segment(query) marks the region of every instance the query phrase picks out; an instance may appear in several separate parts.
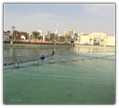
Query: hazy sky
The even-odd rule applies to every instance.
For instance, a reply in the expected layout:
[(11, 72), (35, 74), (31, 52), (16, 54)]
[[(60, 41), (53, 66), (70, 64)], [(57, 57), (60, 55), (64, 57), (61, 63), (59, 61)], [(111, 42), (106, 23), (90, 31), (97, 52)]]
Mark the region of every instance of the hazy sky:
[(42, 31), (46, 32), (50, 31), (55, 33), (57, 21), (58, 23), (58, 34), (64, 34), (64, 31), (69, 31), (71, 26), (76, 33), (80, 33), (83, 32), (87, 34), (87, 33), (98, 32), (102, 32), (107, 34), (108, 35), (115, 35), (115, 5), (113, 4), (4, 4), (4, 29), (5, 31), (9, 30), (11, 31), (12, 30), (11, 27), (12, 25), (16, 26), (16, 30), (21, 31), (30, 32), (39, 30), (41, 28)]

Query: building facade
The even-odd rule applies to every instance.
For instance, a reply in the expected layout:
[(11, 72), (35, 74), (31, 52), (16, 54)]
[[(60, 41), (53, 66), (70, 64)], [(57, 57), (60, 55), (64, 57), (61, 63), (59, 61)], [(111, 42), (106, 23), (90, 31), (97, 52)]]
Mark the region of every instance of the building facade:
[(79, 39), (79, 43), (81, 44), (85, 44), (96, 45), (94, 44), (99, 45), (104, 45), (115, 46), (115, 36), (106, 36), (106, 34), (102, 33), (94, 33), (88, 34), (84, 34), (84, 32), (82, 32)]
[(13, 33), (5, 33), (3, 34), (4, 40), (14, 39), (13, 38)]

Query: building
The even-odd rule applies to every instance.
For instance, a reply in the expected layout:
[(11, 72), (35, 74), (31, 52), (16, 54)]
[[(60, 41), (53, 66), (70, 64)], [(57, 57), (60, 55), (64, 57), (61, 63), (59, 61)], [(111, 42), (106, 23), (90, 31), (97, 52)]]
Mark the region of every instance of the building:
[(67, 31), (65, 31), (64, 34), (65, 37), (67, 35)]
[(14, 38), (15, 40), (20, 39), (27, 40), (29, 38), (29, 34), (26, 32), (17, 31), (16, 35), (14, 32)]
[(107, 36), (106, 39), (106, 45), (107, 45), (110, 46), (108, 45), (115, 46), (115, 36)]
[(8, 40), (9, 38), (9, 34), (5, 33), (4, 34), (4, 40)]
[(19, 37), (23, 40), (26, 40), (26, 37), (23, 35), (22, 35)]
[[(42, 28), (40, 28), (37, 32), (41, 33), (38, 35), (41, 36), (43, 40), (43, 41), (47, 40), (49, 40), (47, 39), (51, 37), (40, 29)], [(48, 36), (49, 36), (49, 37), (48, 37)]]
[(73, 34), (72, 26), (69, 31), (69, 34)]
[(4, 37), (3, 35), (4, 39), (4, 40), (13, 39), (13, 33), (9, 32), (10, 33), (7, 32), (5, 32), (3, 33)]
[(59, 37), (63, 35), (61, 34), (59, 34)]
[(55, 34), (57, 37), (58, 33), (58, 24), (57, 22)]
[(37, 32), (41, 33), (40, 34), (41, 37), (43, 34), (43, 30), (42, 32), (41, 27)]
[(80, 35), (79, 39), (79, 43), (82, 44), (96, 45), (94, 44), (99, 45), (104, 45), (115, 46), (115, 36), (106, 36), (106, 34), (102, 33), (94, 33), (88, 34), (84, 34), (84, 33), (83, 31)]

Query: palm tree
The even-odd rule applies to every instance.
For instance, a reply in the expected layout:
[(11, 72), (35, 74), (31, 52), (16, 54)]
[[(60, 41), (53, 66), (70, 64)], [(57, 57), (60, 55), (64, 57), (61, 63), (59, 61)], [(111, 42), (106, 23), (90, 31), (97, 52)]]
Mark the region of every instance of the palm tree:
[(67, 36), (67, 40), (70, 41), (71, 41), (71, 36)]
[(90, 37), (90, 45), (92, 40)]
[(52, 34), (51, 32), (50, 37), (52, 41), (55, 37), (55, 34), (53, 33)]
[(66, 40), (64, 36), (60, 36), (60, 41), (63, 42)]
[(101, 39), (101, 44), (102, 46), (103, 39)]
[(62, 41), (63, 39), (61, 35), (59, 39), (62, 43)]
[(78, 36), (76, 32), (75, 35), (75, 39), (77, 43), (77, 36)]
[(56, 33), (54, 40), (55, 39), (57, 42), (58, 37)]
[(43, 37), (42, 36), (38, 36), (38, 40), (43, 39)]
[(32, 34), (34, 35), (35, 39), (36, 42), (36, 39), (40, 33), (36, 31), (33, 31)]
[(15, 33), (14, 38), (16, 41), (16, 34), (19, 32), (15, 30), (13, 33), (14, 35)]
[(37, 38), (39, 39), (37, 40), (43, 39), (43, 36), (40, 35), (40, 31), (39, 34)]

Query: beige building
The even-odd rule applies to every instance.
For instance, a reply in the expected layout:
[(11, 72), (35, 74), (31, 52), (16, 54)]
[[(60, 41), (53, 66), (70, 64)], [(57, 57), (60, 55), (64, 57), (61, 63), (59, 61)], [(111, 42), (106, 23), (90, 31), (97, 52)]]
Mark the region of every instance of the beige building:
[(67, 31), (65, 31), (64, 34), (65, 37), (67, 35)]
[(115, 36), (107, 36), (106, 38), (107, 42), (106, 40), (106, 45), (110, 45), (115, 46)]
[(84, 33), (83, 31), (80, 35), (79, 42), (81, 44), (86, 44), (95, 45), (93, 44), (104, 45), (115, 46), (115, 36), (106, 36), (106, 34), (102, 33), (94, 33), (88, 34), (84, 34)]

